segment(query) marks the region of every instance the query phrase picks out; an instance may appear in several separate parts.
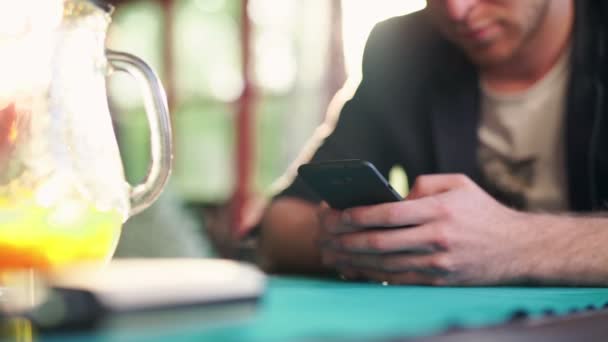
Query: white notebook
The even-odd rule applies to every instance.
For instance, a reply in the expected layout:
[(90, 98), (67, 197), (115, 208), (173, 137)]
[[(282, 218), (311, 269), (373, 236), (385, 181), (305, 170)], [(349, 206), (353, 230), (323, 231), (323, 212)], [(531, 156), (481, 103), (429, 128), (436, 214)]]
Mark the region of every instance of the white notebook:
[[(97, 328), (112, 329), (129, 327), (139, 329), (143, 327), (152, 330), (187, 324), (193, 324), (198, 327), (219, 322), (230, 322), (250, 317), (255, 311), (258, 301), (264, 293), (266, 276), (253, 265), (226, 260), (214, 259), (118, 259), (102, 268), (82, 266), (54, 275), (51, 279), (52, 291), (48, 301), (32, 313), (32, 317), (42, 329), (83, 329)], [(57, 315), (57, 307), (62, 307), (64, 316), (60, 319), (48, 315)], [(45, 322), (51, 322), (53, 325), (44, 326)]]

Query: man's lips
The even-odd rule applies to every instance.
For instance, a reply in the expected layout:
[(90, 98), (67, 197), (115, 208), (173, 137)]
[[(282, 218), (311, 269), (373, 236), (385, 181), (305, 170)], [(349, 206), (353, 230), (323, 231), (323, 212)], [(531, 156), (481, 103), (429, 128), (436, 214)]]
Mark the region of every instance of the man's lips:
[(479, 43), (486, 42), (494, 36), (499, 28), (496, 24), (491, 23), (483, 25), (478, 25), (472, 28), (468, 28), (468, 27), (464, 29), (459, 32), (461, 36), (463, 36), (466, 40), (473, 41)]

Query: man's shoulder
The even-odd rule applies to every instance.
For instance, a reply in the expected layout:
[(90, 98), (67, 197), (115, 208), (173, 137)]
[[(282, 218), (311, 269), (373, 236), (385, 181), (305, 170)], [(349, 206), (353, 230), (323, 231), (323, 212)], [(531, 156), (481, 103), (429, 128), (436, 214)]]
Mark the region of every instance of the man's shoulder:
[(375, 30), (378, 34), (390, 37), (397, 38), (397, 36), (403, 36), (416, 38), (423, 34), (427, 38), (433, 38), (433, 36), (439, 37), (438, 33), (433, 26), (429, 17), (423, 9), (419, 11), (404, 15), (392, 17), (380, 22), (376, 25)]
[(436, 30), (426, 12), (422, 10), (414, 13), (390, 18), (377, 24), (370, 34), (365, 51), (363, 64), (364, 76), (373, 79), (401, 81), (405, 72), (409, 75), (405, 80), (409, 82), (423, 82), (430, 79), (446, 65), (452, 62), (461, 60), (461, 51), (449, 42)]
[(464, 71), (468, 61), (462, 59), (462, 52), (443, 37), (433, 25), (425, 10), (388, 19), (377, 24), (369, 35), (363, 58), (363, 78), (374, 84), (374, 87), (384, 91), (390, 87), (400, 91), (406, 88), (423, 88), (427, 85), (432, 86), (443, 79), (442, 72), (449, 65), (455, 65)]

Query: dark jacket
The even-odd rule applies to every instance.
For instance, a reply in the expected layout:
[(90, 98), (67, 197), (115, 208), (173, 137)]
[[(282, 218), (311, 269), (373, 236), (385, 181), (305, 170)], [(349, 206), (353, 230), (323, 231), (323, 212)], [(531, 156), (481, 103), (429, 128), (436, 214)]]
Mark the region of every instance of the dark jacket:
[[(370, 160), (385, 176), (393, 165), (403, 165), (411, 184), (418, 175), (434, 173), (464, 173), (483, 187), (485, 183), (477, 161), (478, 136), (477, 132), (480, 116), (480, 93), (477, 70), (458, 48), (446, 41), (431, 25), (425, 12), (420, 12), (390, 19), (376, 26), (370, 35), (363, 58), (363, 79), (353, 98), (344, 105), (335, 129), (313, 156), (313, 160), (354, 158)], [(604, 93), (608, 79), (606, 49), (605, 0), (575, 0), (576, 12), (564, 137), (566, 149), (566, 165), (570, 208), (574, 211), (587, 211), (600, 209), (608, 204), (608, 116)], [(314, 201), (319, 200), (297, 179), (279, 196), (296, 196)]]

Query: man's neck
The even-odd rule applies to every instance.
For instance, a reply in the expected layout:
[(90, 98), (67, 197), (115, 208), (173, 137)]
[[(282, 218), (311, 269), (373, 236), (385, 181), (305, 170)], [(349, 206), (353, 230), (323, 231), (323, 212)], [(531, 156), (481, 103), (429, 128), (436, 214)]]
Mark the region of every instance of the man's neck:
[(570, 43), (572, 29), (574, 24), (574, 14), (573, 1), (567, 0), (551, 0), (548, 11), (538, 29), (512, 58), (504, 63), (486, 68), (481, 70), (481, 76), (485, 84), (493, 90), (501, 92), (516, 92), (526, 90), (547, 74), (558, 61)]

